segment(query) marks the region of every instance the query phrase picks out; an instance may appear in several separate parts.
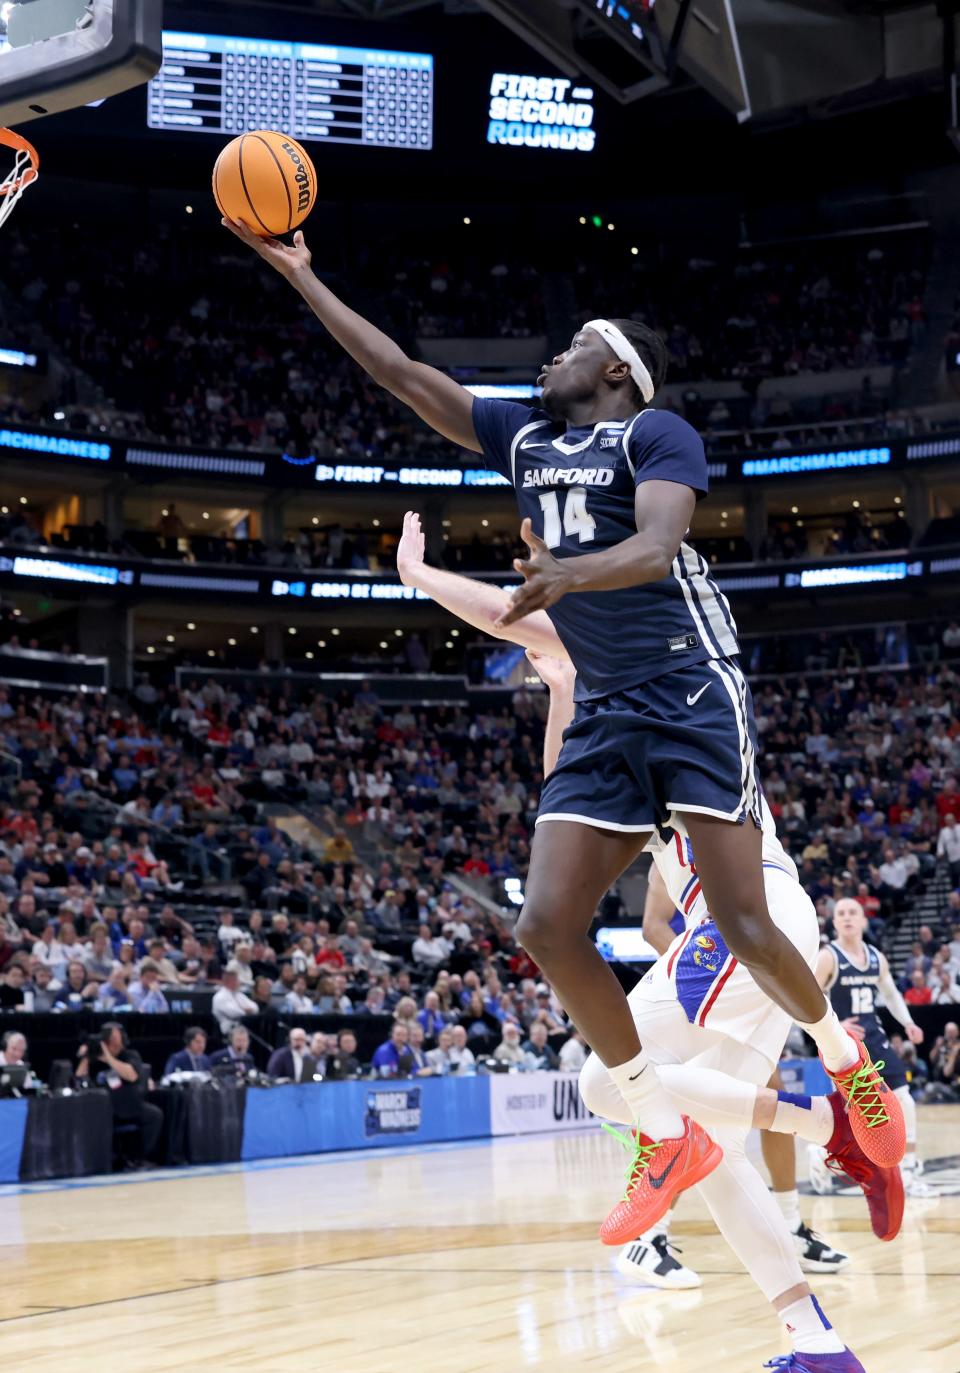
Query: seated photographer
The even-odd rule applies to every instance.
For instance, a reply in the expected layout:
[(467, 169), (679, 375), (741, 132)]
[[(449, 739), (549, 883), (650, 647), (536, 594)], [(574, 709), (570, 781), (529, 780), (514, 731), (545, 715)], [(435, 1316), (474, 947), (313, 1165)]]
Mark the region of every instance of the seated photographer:
[(201, 1027), (191, 1026), (184, 1033), (184, 1048), (170, 1055), (164, 1069), (164, 1077), (168, 1076), (175, 1072), (211, 1072), (211, 1061), (206, 1052), (207, 1038), (205, 1031)]
[(125, 1139), (128, 1132), (123, 1128), (133, 1124), (139, 1126), (140, 1139), (138, 1157), (134, 1156), (128, 1143), (124, 1150), (129, 1166), (143, 1168), (156, 1145), (163, 1123), (163, 1113), (159, 1108), (145, 1101), (148, 1073), (138, 1052), (128, 1046), (123, 1028), (116, 1022), (104, 1022), (98, 1034), (90, 1036), (89, 1042), (80, 1046), (75, 1074), (77, 1079), (86, 1079), (109, 1089), (113, 1114), (114, 1141), (121, 1130)]
[(245, 1078), (248, 1072), (255, 1070), (255, 1063), (249, 1051), (250, 1039), (248, 1031), (245, 1026), (236, 1023), (230, 1032), (228, 1046), (214, 1053), (210, 1059), (212, 1069), (228, 1076), (231, 1068), (238, 1078)]

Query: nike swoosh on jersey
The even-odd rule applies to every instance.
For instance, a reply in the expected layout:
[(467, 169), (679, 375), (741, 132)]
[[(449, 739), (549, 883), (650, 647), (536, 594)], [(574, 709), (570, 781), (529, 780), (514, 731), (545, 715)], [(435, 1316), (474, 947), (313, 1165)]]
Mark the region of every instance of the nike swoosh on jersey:
[(550, 444), (545, 442), (528, 440), (523, 442), (519, 445), (521, 451), (550, 446)]
[(704, 693), (713, 683), (709, 681), (694, 694), (688, 694), (686, 698), (686, 702), (688, 706), (694, 706)]
[(677, 1152), (662, 1173), (655, 1177), (650, 1171), (648, 1174), (650, 1185), (655, 1189), (660, 1189), (672, 1171), (680, 1156)]

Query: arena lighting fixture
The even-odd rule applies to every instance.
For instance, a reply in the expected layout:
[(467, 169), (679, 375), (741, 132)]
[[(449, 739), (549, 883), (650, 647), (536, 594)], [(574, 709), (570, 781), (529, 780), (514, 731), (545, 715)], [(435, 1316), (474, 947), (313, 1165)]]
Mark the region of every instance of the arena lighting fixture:
[(27, 505), (28, 501), (27, 497), (21, 496), (19, 499), (21, 505)]
[(637, 256), (639, 253), (638, 247), (634, 246), (630, 248), (631, 255)]
[(288, 634), (293, 635), (297, 635), (297, 628), (291, 625), (288, 629)]
[(166, 642), (171, 643), (175, 643), (175, 636), (172, 634), (166, 634)]
[(373, 527), (378, 528), (380, 527), (380, 521), (378, 518), (374, 518), (372, 522)]
[(457, 628), (450, 631), (452, 638), (459, 637), (460, 632)]
[(452, 641), (448, 640), (445, 644), (445, 649), (452, 650), (455, 646)]
[(332, 628), (330, 632), (334, 636), (340, 636), (340, 628)]
[(313, 660), (315, 656), (314, 652), (311, 650), (307, 650), (305, 654), (305, 658), (309, 660)]
[(791, 513), (795, 515), (799, 514), (799, 507), (796, 505), (791, 505)]
[(472, 222), (470, 216), (464, 216), (463, 220), (463, 224), (467, 226), (471, 225)]
[(389, 646), (388, 641), (384, 640), (379, 642), (379, 646), (381, 650), (386, 650)]
[(322, 649), (325, 649), (327, 645), (325, 640), (317, 640), (317, 646)]
[(236, 646), (237, 642), (236, 638), (230, 637), (228, 640), (228, 646)]
[(395, 629), (394, 631), (395, 637), (399, 638), (403, 637), (403, 629)]
[(255, 635), (259, 633), (259, 628), (255, 626), (250, 627), (250, 633)]
[(149, 654), (154, 654), (156, 650), (155, 650), (154, 646), (150, 645), (152, 646), (147, 646), (146, 651)]
[(216, 654), (214, 649), (207, 649), (207, 657), (215, 657)]
[(196, 624), (193, 622), (187, 622), (186, 627), (187, 631), (194, 631), (196, 628)]

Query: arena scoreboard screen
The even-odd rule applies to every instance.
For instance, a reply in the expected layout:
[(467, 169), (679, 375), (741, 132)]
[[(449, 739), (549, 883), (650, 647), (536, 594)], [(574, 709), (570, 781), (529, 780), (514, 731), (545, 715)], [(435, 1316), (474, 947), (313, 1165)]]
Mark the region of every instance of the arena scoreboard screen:
[(260, 128), (276, 128), (298, 139), (368, 146), (429, 150), (433, 140), (433, 55), (427, 54), (182, 32), (163, 31), (163, 66), (148, 86), (148, 126), (155, 129), (233, 135)]

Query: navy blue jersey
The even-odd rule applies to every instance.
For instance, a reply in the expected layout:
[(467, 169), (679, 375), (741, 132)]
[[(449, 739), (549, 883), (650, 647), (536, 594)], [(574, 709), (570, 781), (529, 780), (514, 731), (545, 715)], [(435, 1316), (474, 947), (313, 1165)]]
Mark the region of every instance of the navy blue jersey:
[[(671, 412), (647, 409), (628, 421), (606, 421), (587, 426), (568, 426), (545, 413), (514, 402), (474, 398), (473, 425), (487, 459), (514, 485), (521, 517), (530, 517), (534, 529), (558, 559), (604, 551), (636, 533), (635, 487), (652, 479), (678, 482), (703, 495), (708, 488), (707, 465), (702, 441), (689, 424)], [(727, 601), (708, 574), (706, 563), (688, 544), (682, 543), (669, 575), (659, 581), (614, 591), (569, 593), (547, 611), (577, 671), (576, 700), (581, 701), (609, 695), (678, 668), (739, 653), (736, 629)]]
[(866, 966), (862, 968), (850, 960), (837, 943), (833, 942), (830, 947), (836, 959), (837, 967), (835, 978), (827, 990), (832, 1005), (839, 1019), (858, 1017), (864, 1030), (877, 1031), (885, 1038), (885, 1032), (877, 1015), (878, 986), (881, 973), (880, 953), (873, 945), (864, 944), (867, 954)]

